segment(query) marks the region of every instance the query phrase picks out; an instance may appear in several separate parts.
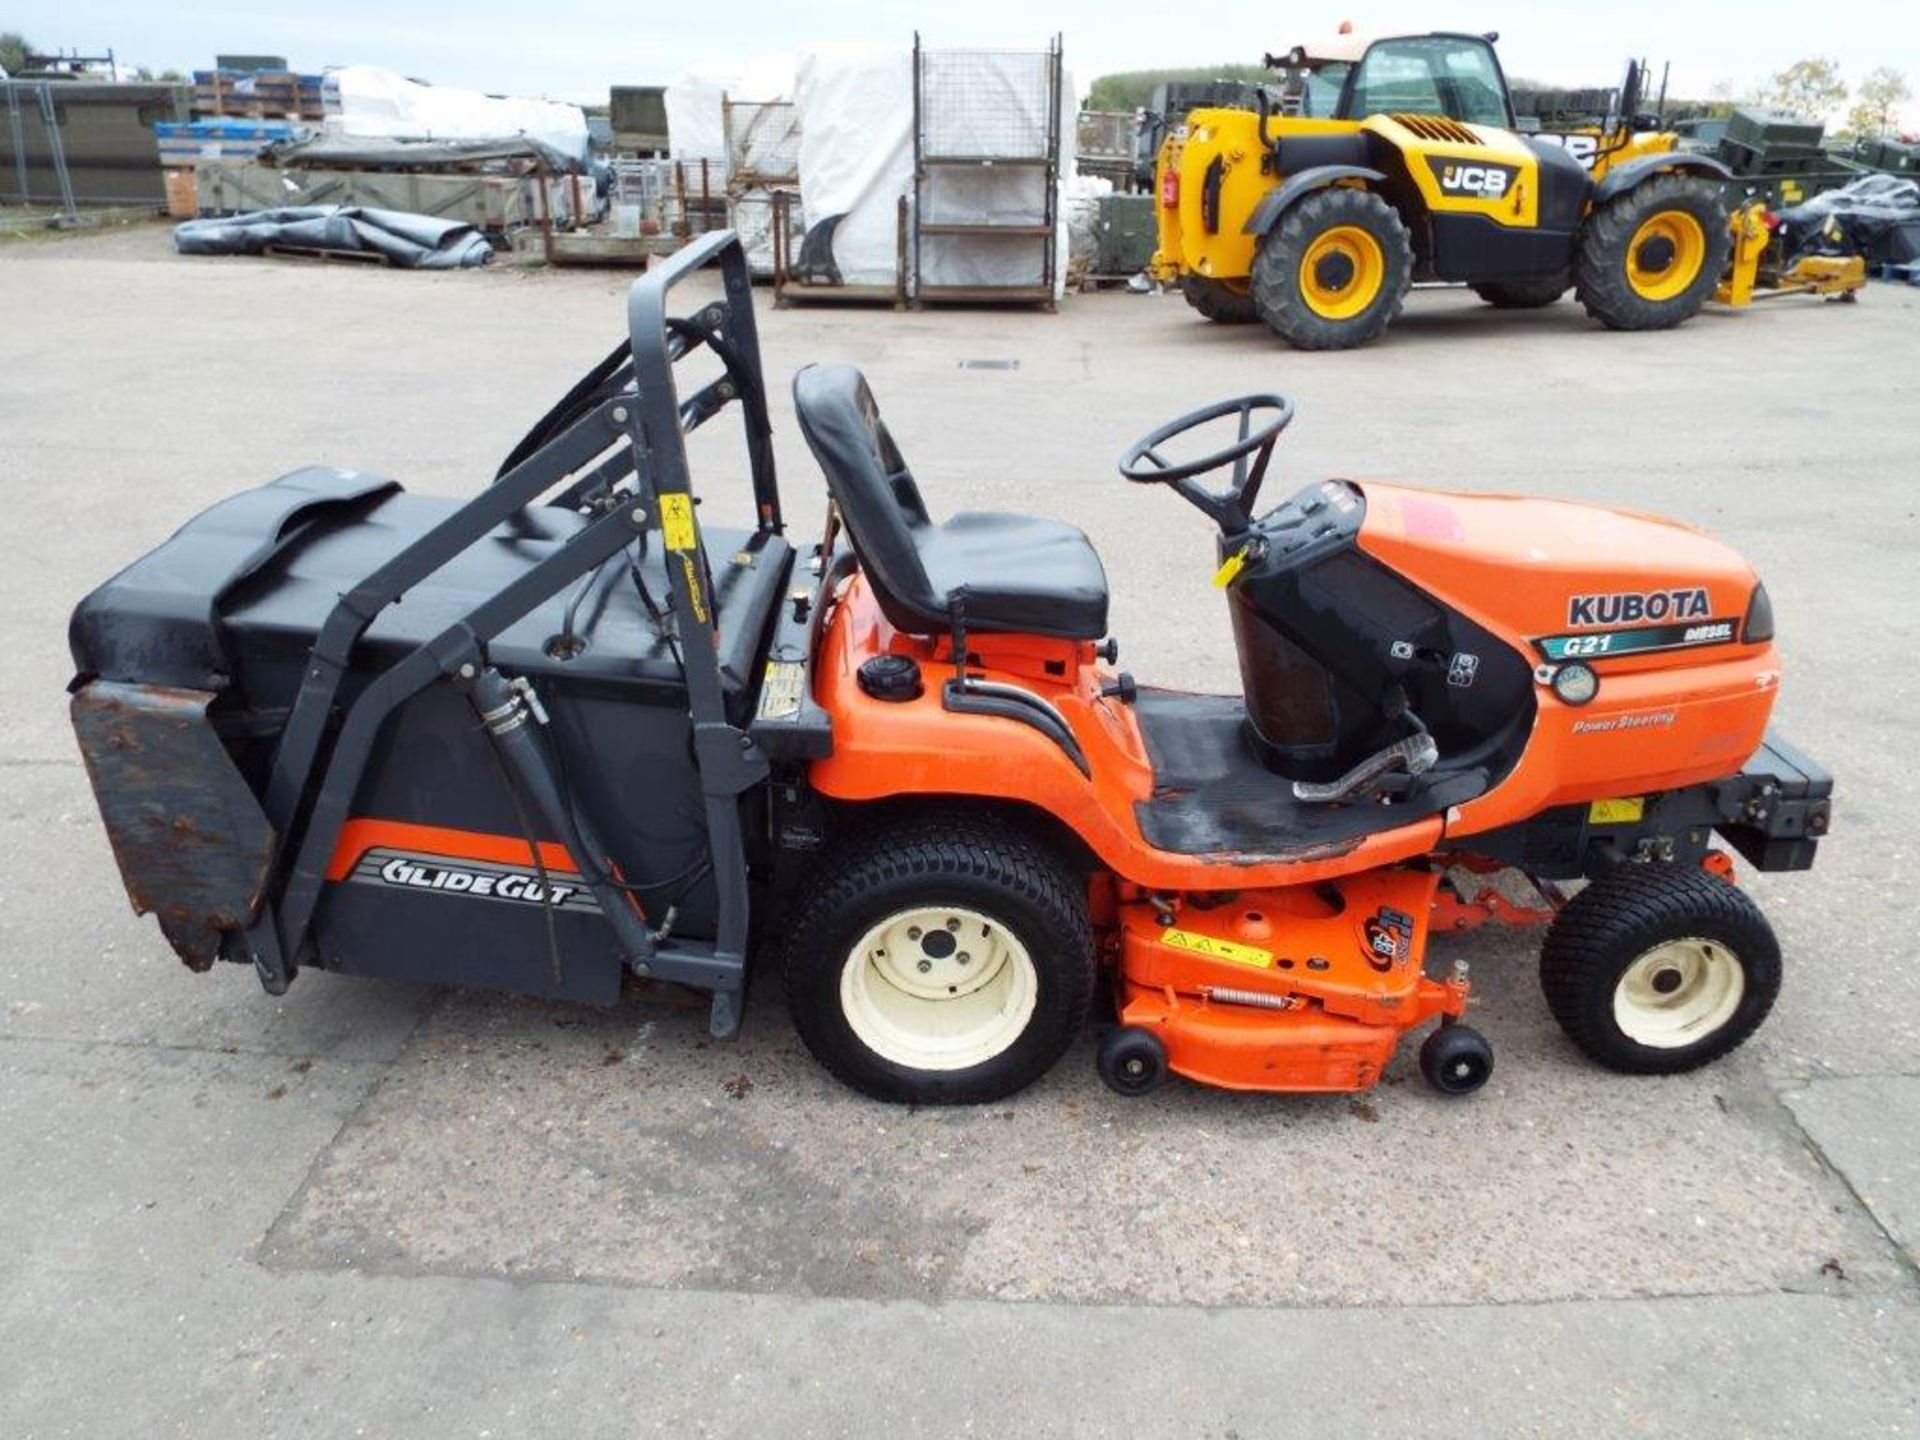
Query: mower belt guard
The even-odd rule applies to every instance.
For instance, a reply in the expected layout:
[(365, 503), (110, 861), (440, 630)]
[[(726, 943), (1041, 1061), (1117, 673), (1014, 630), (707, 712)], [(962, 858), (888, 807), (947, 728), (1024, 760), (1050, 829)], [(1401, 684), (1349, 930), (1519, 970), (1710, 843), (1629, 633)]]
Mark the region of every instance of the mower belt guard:
[(70, 716), (122, 878), (136, 913), (155, 913), (170, 944), (191, 969), (206, 970), (217, 957), (221, 932), (246, 926), (258, 910), (275, 836), (256, 799), (208, 719), (211, 692), (93, 680), (73, 696)]
[(1438, 876), (1434, 871), (1401, 870), (1366, 872), (1326, 886), (1242, 892), (1214, 908), (1201, 909), (1188, 900), (1170, 915), (1159, 901), (1122, 903), (1120, 1023), (1148, 1030), (1161, 1038), (1170, 1070), (1201, 1082), (1234, 1089), (1289, 1091), (1353, 1091), (1376, 1084), (1405, 1031), (1437, 1016), (1459, 1016), (1469, 990), (1463, 979), (1439, 983), (1424, 974), (1424, 952)]

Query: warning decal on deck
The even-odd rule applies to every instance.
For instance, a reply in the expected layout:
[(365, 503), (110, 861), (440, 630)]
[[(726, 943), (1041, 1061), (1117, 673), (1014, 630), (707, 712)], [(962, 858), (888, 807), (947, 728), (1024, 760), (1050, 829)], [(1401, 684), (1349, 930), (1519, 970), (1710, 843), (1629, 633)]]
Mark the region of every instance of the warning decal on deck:
[(662, 492), (659, 497), (660, 520), (664, 544), (670, 551), (688, 551), (696, 548), (697, 538), (693, 515), (693, 501), (689, 494), (674, 492)]
[(1645, 803), (1644, 797), (1623, 797), (1594, 800), (1589, 807), (1589, 822), (1595, 824), (1618, 824), (1639, 822), (1644, 817)]
[(1275, 957), (1272, 951), (1174, 927), (1167, 927), (1159, 938), (1164, 945), (1207, 957), (1255, 967), (1272, 967)]

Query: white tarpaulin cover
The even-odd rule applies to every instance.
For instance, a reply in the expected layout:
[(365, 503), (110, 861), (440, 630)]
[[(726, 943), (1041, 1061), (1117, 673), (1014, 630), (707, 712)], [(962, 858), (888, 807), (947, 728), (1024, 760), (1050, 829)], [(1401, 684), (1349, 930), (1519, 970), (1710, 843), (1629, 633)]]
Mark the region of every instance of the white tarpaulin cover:
[(799, 115), (801, 189), (806, 230), (840, 215), (831, 251), (845, 284), (892, 284), (896, 275), (898, 199), (913, 188), (912, 134), (913, 130), (912, 50), (902, 45), (849, 43), (813, 47), (800, 52), (795, 69), (794, 95)]
[(584, 164), (589, 160), (586, 116), (577, 105), (534, 99), (495, 97), (474, 90), (422, 84), (376, 66), (346, 66), (330, 72), (340, 95), (340, 115), (327, 118), (325, 128), (331, 133), (350, 136), (424, 140), (531, 138)]
[(723, 183), (727, 155), (722, 99), (753, 102), (793, 99), (796, 66), (791, 55), (776, 54), (754, 57), (741, 62), (704, 65), (690, 69), (665, 86), (663, 100), (667, 118), (670, 157), (680, 161), (711, 161), (711, 174), (716, 189)]
[[(839, 215), (831, 249), (842, 279), (848, 284), (890, 284), (897, 273), (897, 202), (913, 191), (913, 50), (906, 45), (838, 44), (803, 49), (797, 60), (794, 93), (799, 115), (801, 187), (806, 230)], [(1031, 51), (968, 51), (962, 85), (924, 88), (929, 151), (963, 156), (1044, 154), (1047, 125), (1047, 56)], [(976, 223), (1037, 221), (1045, 209), (1044, 173), (1032, 167), (959, 168), (934, 173), (928, 188), (928, 219)], [(1030, 237), (929, 237), (923, 243), (922, 260), (927, 284), (1004, 285), (1039, 283), (1041, 242)], [(1073, 96), (1071, 82), (1062, 77), (1060, 165), (1063, 188), (1073, 180)], [(1057, 234), (1056, 296), (1066, 271), (1067, 233), (1062, 213)]]

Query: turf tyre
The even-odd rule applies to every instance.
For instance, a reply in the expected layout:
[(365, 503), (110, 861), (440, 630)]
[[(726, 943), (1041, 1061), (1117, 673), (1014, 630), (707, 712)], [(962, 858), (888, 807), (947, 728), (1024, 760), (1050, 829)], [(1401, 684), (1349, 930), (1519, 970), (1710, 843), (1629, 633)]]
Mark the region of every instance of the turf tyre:
[[(1782, 971), (1778, 942), (1758, 906), (1740, 888), (1701, 869), (1665, 863), (1624, 864), (1593, 882), (1562, 909), (1546, 935), (1539, 968), (1542, 987), (1550, 1012), (1576, 1046), (1608, 1069), (1631, 1074), (1672, 1074), (1696, 1069), (1737, 1048), (1764, 1022), (1778, 994)], [(1616, 1012), (1616, 995), (1629, 969), (1669, 943), (1698, 940), (1724, 951), (1741, 972), (1740, 994), (1724, 1018), (1689, 1043), (1658, 1046), (1642, 1043), (1624, 1030)]]
[[(1084, 1026), (1094, 985), (1095, 964), (1084, 877), (1051, 850), (1016, 827), (978, 816), (949, 821), (926, 819), (894, 822), (863, 832), (813, 873), (801, 899), (787, 915), (783, 965), (785, 995), (797, 1029), (812, 1054), (840, 1080), (867, 1095), (897, 1103), (974, 1105), (1004, 1098), (1034, 1082), (1058, 1060)], [(1035, 989), (1031, 1014), (1016, 1038), (998, 1053), (965, 1069), (931, 1069), (900, 1063), (861, 1038), (843, 1000), (843, 970), (861, 961), (854, 948), (888, 916), (919, 906), (949, 906), (984, 915), (1016, 937), (1031, 962)]]

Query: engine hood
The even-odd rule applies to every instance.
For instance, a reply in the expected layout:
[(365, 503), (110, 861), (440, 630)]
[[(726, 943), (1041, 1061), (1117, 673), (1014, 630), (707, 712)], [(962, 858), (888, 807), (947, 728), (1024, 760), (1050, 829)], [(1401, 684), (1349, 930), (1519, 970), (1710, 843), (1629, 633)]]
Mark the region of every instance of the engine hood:
[[(1733, 549), (1685, 524), (1660, 517), (1595, 505), (1530, 497), (1423, 490), (1362, 482), (1367, 512), (1358, 538), (1361, 548), (1415, 583), (1545, 660), (1585, 654), (1625, 655), (1737, 642), (1758, 580), (1750, 566)], [(1595, 649), (1575, 637), (1613, 636)]]

